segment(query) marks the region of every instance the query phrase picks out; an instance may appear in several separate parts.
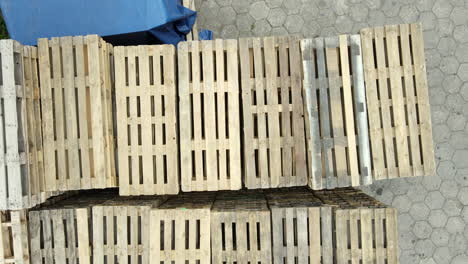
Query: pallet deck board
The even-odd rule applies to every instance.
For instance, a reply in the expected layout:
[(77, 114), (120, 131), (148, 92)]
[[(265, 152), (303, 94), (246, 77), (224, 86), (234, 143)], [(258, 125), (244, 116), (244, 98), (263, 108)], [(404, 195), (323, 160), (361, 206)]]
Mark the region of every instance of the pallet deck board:
[(360, 40), (358, 35), (342, 35), (338, 37), (308, 39), (302, 40), (302, 62), (304, 70), (305, 109), (306, 115), (306, 136), (308, 144), (308, 159), (311, 178), (309, 184), (313, 189), (332, 188), (368, 184), (372, 181), (370, 169), (370, 153), (368, 140), (367, 111), (365, 104), (365, 92), (364, 88)]
[(299, 40), (294, 37), (267, 37), (265, 38), (251, 38), (239, 40), (239, 49), (243, 106), (244, 134), (245, 183), (248, 188), (268, 188), (307, 185), (306, 159), (304, 135), (304, 125), (302, 101), (302, 88)]
[(120, 175), (120, 195), (132, 195), (177, 194), (179, 190), (179, 185), (177, 131), (177, 105), (175, 73), (175, 48), (171, 45), (162, 45), (158, 46), (141, 46), (115, 47), (116, 94), (118, 159), (118, 163)]
[(369, 108), (369, 128), (372, 153), (373, 171), (375, 179), (384, 179), (396, 177), (409, 177), (435, 174), (435, 167), (431, 119), (428, 95), (428, 91), (421, 24), (402, 24), (399, 25), (361, 29), (365, 78), (367, 96), (367, 104)]
[(182, 191), (195, 191), (236, 190), (241, 188), (240, 151), (240, 119), (237, 44), (237, 40), (215, 40), (213, 41), (203, 41), (181, 42), (178, 47), (179, 93), (179, 110), (181, 164), (185, 164), (181, 168)]

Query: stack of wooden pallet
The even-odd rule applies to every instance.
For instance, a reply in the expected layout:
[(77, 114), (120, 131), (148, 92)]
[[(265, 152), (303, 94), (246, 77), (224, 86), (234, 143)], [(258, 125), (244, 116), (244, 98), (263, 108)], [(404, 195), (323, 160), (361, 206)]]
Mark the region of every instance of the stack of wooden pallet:
[[(435, 175), (435, 167), (421, 25), (414, 24), (363, 29), (360, 34), (326, 38), (275, 37), (183, 42), (177, 46), (162, 45), (114, 47), (96, 35), (40, 39), (37, 47), (24, 46), (12, 40), (0, 40), (0, 207), (1, 213), (0, 263), (124, 263), (182, 262), (196, 260), (205, 263), (309, 261), (313, 263), (351, 262), (375, 259), (396, 263), (396, 212), (359, 192), (343, 187), (367, 185), (379, 179)], [(296, 186), (309, 186), (315, 193)]]

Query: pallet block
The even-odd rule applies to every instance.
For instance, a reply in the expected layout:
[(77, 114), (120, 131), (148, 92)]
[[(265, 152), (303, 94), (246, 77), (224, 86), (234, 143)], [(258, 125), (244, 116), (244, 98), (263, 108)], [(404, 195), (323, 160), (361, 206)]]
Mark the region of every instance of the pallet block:
[(29, 264), (29, 249), (28, 242), (29, 240), (27, 227), (28, 225), (27, 221), (26, 210), (14, 210), (10, 211), (0, 211), (0, 263)]
[(274, 263), (291, 263), (306, 264), (333, 263), (334, 256), (333, 247), (333, 236), (332, 207), (328, 206), (323, 206), (323, 203), (309, 191), (304, 189), (295, 191), (285, 190), (267, 193), (268, 203), (271, 211), (272, 231), (273, 257)]
[(45, 192), (42, 141), (42, 135), (40, 109), (40, 93), (38, 79), (37, 58), (37, 47), (24, 46), (13, 40), (0, 40), (1, 69), (0, 96), (0, 210), (30, 208), (44, 201), (51, 193)]
[(61, 191), (100, 188), (115, 187), (117, 183), (114, 160), (114, 139), (112, 115), (112, 87), (110, 63), (113, 47), (95, 35), (88, 36), (66, 37), (38, 40), (39, 67), (41, 91), (42, 121), (44, 150), (45, 186), (48, 191)]
[(308, 159), (311, 177), (309, 183), (312, 189), (316, 189), (366, 185), (372, 182), (366, 103), (361, 54), (361, 43), (359, 35), (342, 35), (338, 37), (307, 39), (301, 41), (304, 75), (305, 108), (306, 116), (306, 134), (308, 145)]
[(240, 120), (237, 40), (220, 40), (205, 41), (180, 42), (178, 47), (179, 107), (181, 174), (182, 192), (195, 191), (237, 190), (241, 188)]
[[(198, 19), (196, 19), (191, 31), (187, 34), (186, 39), (187, 41), (191, 41), (193, 40), (195, 41), (199, 40), (198, 29), (198, 22), (197, 24)], [(192, 9), (190, 10), (196, 11), (195, 2), (195, 0), (182, 0), (182, 5), (187, 8)]]
[(239, 40), (239, 49), (241, 77), (243, 110), (244, 154), (244, 164), (245, 184), (248, 189), (261, 188), (270, 188), (296, 186), (302, 186), (307, 184), (307, 175), (306, 152), (304, 136), (304, 126), (302, 89), (300, 43), (297, 37), (268, 37), (266, 38), (248, 38)]
[(178, 194), (179, 188), (177, 130), (177, 107), (175, 65), (175, 48), (171, 45), (155, 45), (151, 46), (132, 46), (115, 48), (115, 63), (116, 109), (119, 179), (120, 195), (147, 195)]
[(435, 175), (435, 167), (431, 119), (424, 52), (423, 36), (420, 24), (403, 24), (390, 26), (362, 29), (361, 33), (367, 100), (367, 104), (369, 111), (369, 126), (374, 178), (377, 180), (390, 178), (429, 175)]
[(149, 228), (151, 230), (150, 247), (150, 263), (174, 264), (197, 263), (211, 263), (210, 232), (210, 209), (214, 199), (215, 194), (198, 193), (188, 195), (181, 194), (168, 200), (158, 208), (151, 210)]
[(271, 215), (264, 196), (260, 193), (244, 192), (239, 192), (235, 194), (230, 194), (222, 193), (217, 195), (217, 199), (212, 207), (211, 216), (211, 235), (212, 263), (226, 263), (230, 264), (239, 263), (272, 263), (271, 240)]
[(148, 264), (150, 252), (149, 244), (151, 231), (147, 229), (149, 226), (150, 210), (164, 201), (163, 197), (155, 198), (153, 197), (146, 200), (128, 200), (121, 198), (111, 200), (103, 204), (92, 207), (93, 228), (92, 233), (93, 240), (92, 244), (93, 256), (93, 263), (112, 263), (110, 264), (139, 263)]
[(91, 263), (90, 232), (90, 213), (88, 208), (62, 208), (60, 209), (50, 209), (29, 212), (29, 228), (31, 255), (31, 264), (42, 264), (44, 260), (46, 263)]

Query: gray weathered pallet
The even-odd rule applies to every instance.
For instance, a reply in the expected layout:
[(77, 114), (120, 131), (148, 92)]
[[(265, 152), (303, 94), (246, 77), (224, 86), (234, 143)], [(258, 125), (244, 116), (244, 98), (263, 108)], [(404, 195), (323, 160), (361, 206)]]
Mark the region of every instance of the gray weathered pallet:
[(248, 38), (239, 40), (239, 50), (242, 88), (244, 148), (244, 179), (246, 187), (250, 189), (301, 186), (307, 184), (307, 175), (306, 152), (304, 136), (304, 125), (302, 91), (300, 43), (299, 39), (295, 37), (268, 37), (266, 38)]
[(223, 40), (219, 39), (211, 41), (202, 41), (180, 42), (178, 48), (178, 76), (180, 137), (181, 177), (182, 191), (196, 191), (237, 190), (241, 188), (240, 119), (237, 40)]
[(304, 73), (305, 106), (306, 118), (306, 136), (308, 140), (308, 155), (310, 167), (310, 186), (315, 189), (365, 185), (372, 182), (369, 142), (367, 122), (367, 115), (361, 55), (361, 44), (359, 35), (342, 35), (338, 37), (320, 38), (302, 40), (302, 54)]
[(25, 264), (29, 264), (29, 246), (28, 242), (29, 240), (27, 226), (28, 226), (26, 212), (28, 210), (17, 210), (13, 211), (0, 211), (0, 263)]
[(116, 47), (114, 58), (115, 62), (116, 110), (119, 177), (119, 190), (121, 195), (148, 195), (177, 194), (180, 188), (179, 181), (177, 131), (177, 108), (175, 50), (173, 45), (154, 45), (152, 46), (138, 46)]
[(112, 91), (110, 59), (113, 47), (94, 34), (89, 36), (66, 37), (38, 40), (39, 67), (41, 90), (42, 122), (44, 151), (45, 187), (48, 191), (59, 191), (114, 187), (117, 183), (114, 160), (114, 139), (112, 115)]
[(435, 167), (431, 119), (424, 52), (423, 35), (420, 24), (403, 24), (399, 25), (362, 29), (361, 33), (363, 58), (369, 119), (369, 126), (374, 179), (378, 180), (397, 177), (404, 177), (428, 175), (435, 175)]
[(89, 209), (85, 208), (68, 208), (57, 209), (34, 211), (29, 211), (29, 229), (31, 256), (31, 264), (42, 264), (44, 260), (47, 263), (67, 263), (72, 264), (80, 263), (89, 264), (91, 260), (89, 220)]
[(220, 198), (215, 201), (211, 211), (211, 235), (212, 263), (272, 263), (271, 241), (271, 215), (264, 196), (253, 193), (249, 193), (241, 192), (236, 194), (219, 194)]
[(37, 47), (24, 46), (13, 40), (0, 40), (1, 67), (0, 94), (0, 199), (0, 210), (30, 208), (42, 202), (52, 194), (45, 192), (42, 141), (39, 81), (37, 65)]

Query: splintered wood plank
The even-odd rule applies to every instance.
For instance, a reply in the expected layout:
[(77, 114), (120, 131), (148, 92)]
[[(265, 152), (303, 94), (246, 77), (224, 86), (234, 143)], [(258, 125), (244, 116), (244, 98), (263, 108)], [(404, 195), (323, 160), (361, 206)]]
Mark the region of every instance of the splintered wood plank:
[(318, 103), (316, 89), (317, 86), (315, 73), (316, 71), (315, 66), (314, 41), (311, 39), (305, 39), (301, 41), (302, 58), (304, 73), (304, 80), (303, 84), (305, 93), (304, 98), (305, 102), (306, 134), (308, 149), (308, 155), (309, 159), (308, 161), (310, 168), (310, 178), (309, 185), (314, 189), (322, 189), (322, 152), (320, 138), (320, 133), (319, 116)]
[(238, 72), (237, 41), (233, 40), (216, 40), (214, 41), (204, 41), (180, 42), (178, 51), (180, 113), (179, 117), (181, 136), (181, 160), (184, 165), (181, 171), (182, 185), (182, 191), (223, 190), (221, 189), (236, 190), (241, 188), (240, 157), (240, 120)]
[(414, 74), (417, 97), (417, 108), (419, 111), (420, 129), (421, 137), (422, 157), (424, 165), (424, 171), (425, 175), (435, 175), (435, 168), (434, 151), (432, 137), (432, 130), (430, 106), (426, 73), (423, 37), (421, 26), (421, 24), (410, 24), (411, 38), (411, 45), (413, 53), (414, 69), (415, 70)]
[(117, 125), (119, 149), (120, 195), (134, 195), (177, 194), (179, 190), (178, 179), (178, 164), (176, 106), (175, 67), (175, 48), (171, 45), (162, 45), (158, 46), (139, 46), (119, 47), (115, 50), (116, 72), (121, 73), (116, 76)]

